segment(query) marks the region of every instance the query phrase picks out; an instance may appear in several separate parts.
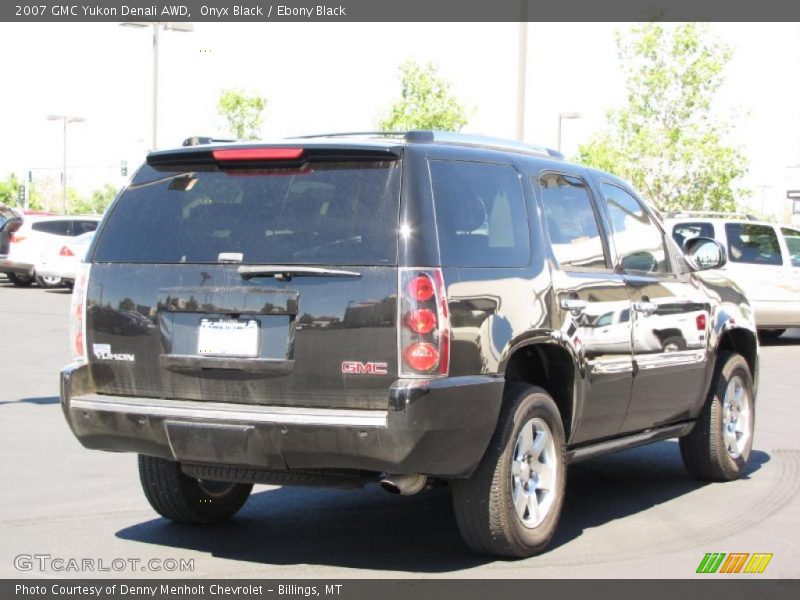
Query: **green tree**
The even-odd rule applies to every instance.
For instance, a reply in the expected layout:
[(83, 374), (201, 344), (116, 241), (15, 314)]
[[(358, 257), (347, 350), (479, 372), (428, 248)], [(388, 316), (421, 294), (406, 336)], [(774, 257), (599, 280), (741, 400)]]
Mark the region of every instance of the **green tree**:
[(472, 111), (451, 93), (449, 82), (439, 76), (437, 67), (432, 63), (423, 66), (413, 61), (406, 61), (400, 66), (401, 82), (401, 98), (392, 105), (387, 116), (378, 122), (377, 126), (380, 131), (405, 131), (419, 129), (429, 130), (457, 131), (463, 128), (466, 124)]
[(226, 119), (231, 133), (238, 139), (242, 140), (259, 138), (263, 121), (263, 115), (267, 102), (266, 98), (255, 95), (248, 95), (241, 91), (235, 90), (223, 90), (220, 96), (217, 107), (218, 113)]
[(89, 198), (82, 197), (76, 190), (69, 188), (67, 193), (69, 210), (70, 214), (102, 214), (114, 199), (117, 193), (117, 188), (113, 185), (109, 184), (105, 184), (102, 188), (94, 190), (91, 194)]
[(618, 53), (626, 82), (627, 107), (607, 113), (609, 129), (595, 136), (589, 143), (579, 147), (579, 158), (584, 163), (616, 174), (629, 181), (661, 210), (731, 210), (750, 193), (737, 187), (737, 180), (747, 171), (747, 162), (740, 150), (724, 143), (733, 118), (722, 118), (714, 108), (714, 99), (724, 80), (724, 70), (731, 57), (731, 49), (709, 34), (707, 24), (686, 23), (671, 27), (656, 23), (648, 23), (633, 28), (628, 36), (617, 35)]
[(0, 204), (4, 204), (8, 206), (16, 206), (19, 204), (18, 199), (18, 195), (20, 186), (19, 182), (14, 174), (10, 174), (6, 180), (0, 181)]

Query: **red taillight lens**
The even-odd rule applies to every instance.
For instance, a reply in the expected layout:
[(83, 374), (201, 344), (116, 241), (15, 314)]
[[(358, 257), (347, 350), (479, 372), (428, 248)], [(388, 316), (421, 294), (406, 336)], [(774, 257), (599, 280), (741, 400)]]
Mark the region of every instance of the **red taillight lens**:
[(696, 326), (698, 331), (705, 331), (707, 326), (707, 318), (705, 313), (696, 316)]
[(419, 334), (427, 334), (434, 330), (437, 324), (437, 319), (436, 314), (431, 310), (426, 308), (424, 309), (419, 309), (408, 313), (406, 320), (406, 325), (412, 331)]
[(296, 160), (301, 158), (304, 152), (302, 148), (242, 148), (240, 149), (220, 149), (212, 151), (214, 159), (220, 161), (245, 161), (268, 160)]
[(86, 296), (88, 285), (88, 281), (90, 270), (90, 265), (86, 264), (81, 264), (73, 289), (70, 314), (70, 330), (71, 352), (75, 362), (87, 362), (85, 339), (85, 318)]
[(401, 325), (398, 330), (399, 344), (399, 372), (402, 377), (419, 377), (446, 376), (449, 370), (450, 325), (444, 281), (440, 268), (402, 268), (400, 271), (398, 320)]
[(404, 351), (404, 358), (407, 364), (416, 371), (425, 372), (431, 371), (439, 362), (439, 352), (431, 343), (420, 342), (409, 345)]
[(70, 256), (74, 256), (74, 254), (68, 247), (64, 246), (65, 247), (62, 247), (59, 253), (59, 256), (70, 257)]
[(23, 236), (21, 236), (15, 233), (12, 233), (9, 239), (10, 243), (18, 243), (24, 240), (26, 238)]
[(434, 295), (434, 284), (430, 277), (426, 275), (419, 275), (410, 281), (408, 288), (411, 298), (419, 302), (428, 302)]

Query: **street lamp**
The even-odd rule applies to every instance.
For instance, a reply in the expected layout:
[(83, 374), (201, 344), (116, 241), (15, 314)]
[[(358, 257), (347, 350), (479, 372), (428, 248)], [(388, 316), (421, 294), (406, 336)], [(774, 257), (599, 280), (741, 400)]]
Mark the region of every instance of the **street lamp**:
[(187, 33), (193, 31), (193, 26), (191, 23), (169, 22), (165, 23), (151, 22), (121, 22), (120, 26), (134, 27), (138, 28), (151, 27), (152, 31), (152, 107), (151, 140), (151, 150), (157, 150), (158, 107), (158, 82), (159, 60), (159, 33), (160, 29)]
[(53, 121), (62, 121), (63, 125), (63, 138), (62, 161), (62, 202), (63, 212), (67, 214), (67, 125), (70, 123), (80, 123), (85, 122), (85, 118), (76, 116), (66, 115), (57, 115), (51, 114), (46, 118)]
[(577, 112), (564, 112), (558, 114), (558, 141), (557, 150), (560, 152), (562, 149), (562, 123), (564, 119), (576, 119), (581, 117), (581, 114)]

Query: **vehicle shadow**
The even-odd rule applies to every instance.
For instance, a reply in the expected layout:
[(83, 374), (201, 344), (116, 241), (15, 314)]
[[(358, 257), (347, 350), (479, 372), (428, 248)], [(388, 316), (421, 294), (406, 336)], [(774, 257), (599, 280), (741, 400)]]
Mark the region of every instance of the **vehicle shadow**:
[(60, 402), (60, 398), (57, 396), (53, 396), (49, 397), (37, 397), (23, 398), (15, 400), (5, 401), (0, 401), (0, 405), (19, 404), (25, 403), (29, 404), (42, 405), (48, 405), (57, 404)]
[[(444, 486), (410, 497), (390, 496), (373, 484), (360, 491), (325, 490), (308, 488), (281, 488), (254, 494), (236, 518), (225, 524), (206, 526), (177, 525), (160, 518), (136, 524), (116, 532), (119, 538), (170, 547), (190, 549), (226, 559), (277, 565), (308, 564), (387, 571), (442, 573), (474, 567), (494, 560), (472, 554), (461, 540), (452, 511), (449, 490)], [(552, 547), (560, 546), (580, 536), (585, 529), (633, 515), (701, 488), (706, 484), (690, 478), (683, 468), (676, 443), (667, 441), (578, 464), (570, 469), (566, 502), (557, 534)], [(747, 478), (770, 459), (765, 452), (753, 451)]]
[(764, 347), (795, 345), (800, 344), (800, 329), (795, 328), (793, 329), (789, 329), (779, 337), (775, 338), (764, 338), (759, 340), (760, 345)]

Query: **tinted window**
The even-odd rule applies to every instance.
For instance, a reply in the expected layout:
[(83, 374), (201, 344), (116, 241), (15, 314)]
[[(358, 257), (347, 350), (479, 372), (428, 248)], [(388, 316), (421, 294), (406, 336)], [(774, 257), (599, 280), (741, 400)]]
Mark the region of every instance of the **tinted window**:
[(98, 222), (94, 221), (83, 220), (79, 221), (74, 221), (73, 223), (72, 236), (78, 236), (85, 233), (91, 232), (97, 230)]
[(800, 231), (788, 228), (782, 228), (781, 230), (789, 252), (792, 266), (800, 267)]
[(451, 266), (478, 267), (514, 267), (528, 265), (530, 252), (529, 232), (525, 203), (519, 175), (512, 166), (484, 163), (431, 161), (430, 166), (442, 263)]
[(266, 171), (199, 171), (188, 173), (164, 173), (145, 167), (143, 182), (141, 173), (116, 204), (101, 235), (93, 260), (115, 262), (214, 263), (221, 253), (242, 253), (244, 263), (267, 264), (379, 265), (396, 263), (399, 204), (399, 162), (395, 161), (311, 163), (302, 169)]
[(621, 266), (625, 271), (668, 272), (669, 268), (663, 234), (636, 198), (624, 190), (616, 186), (604, 183), (602, 186), (609, 215), (614, 233), (614, 242)]
[(69, 236), (70, 228), (70, 221), (43, 221), (32, 224), (31, 229), (35, 231), (62, 236)]
[(728, 252), (731, 261), (742, 263), (772, 265), (782, 265), (782, 260), (778, 237), (773, 227), (766, 225), (742, 223), (726, 223), (725, 228), (728, 241)]
[(540, 176), (539, 183), (545, 221), (554, 254), (562, 268), (608, 268), (597, 220), (585, 182), (576, 177), (552, 173)]
[(685, 242), (690, 239), (698, 237), (715, 238), (713, 224), (706, 222), (699, 222), (693, 223), (685, 222), (674, 225), (672, 232), (672, 236), (676, 243), (682, 249)]

